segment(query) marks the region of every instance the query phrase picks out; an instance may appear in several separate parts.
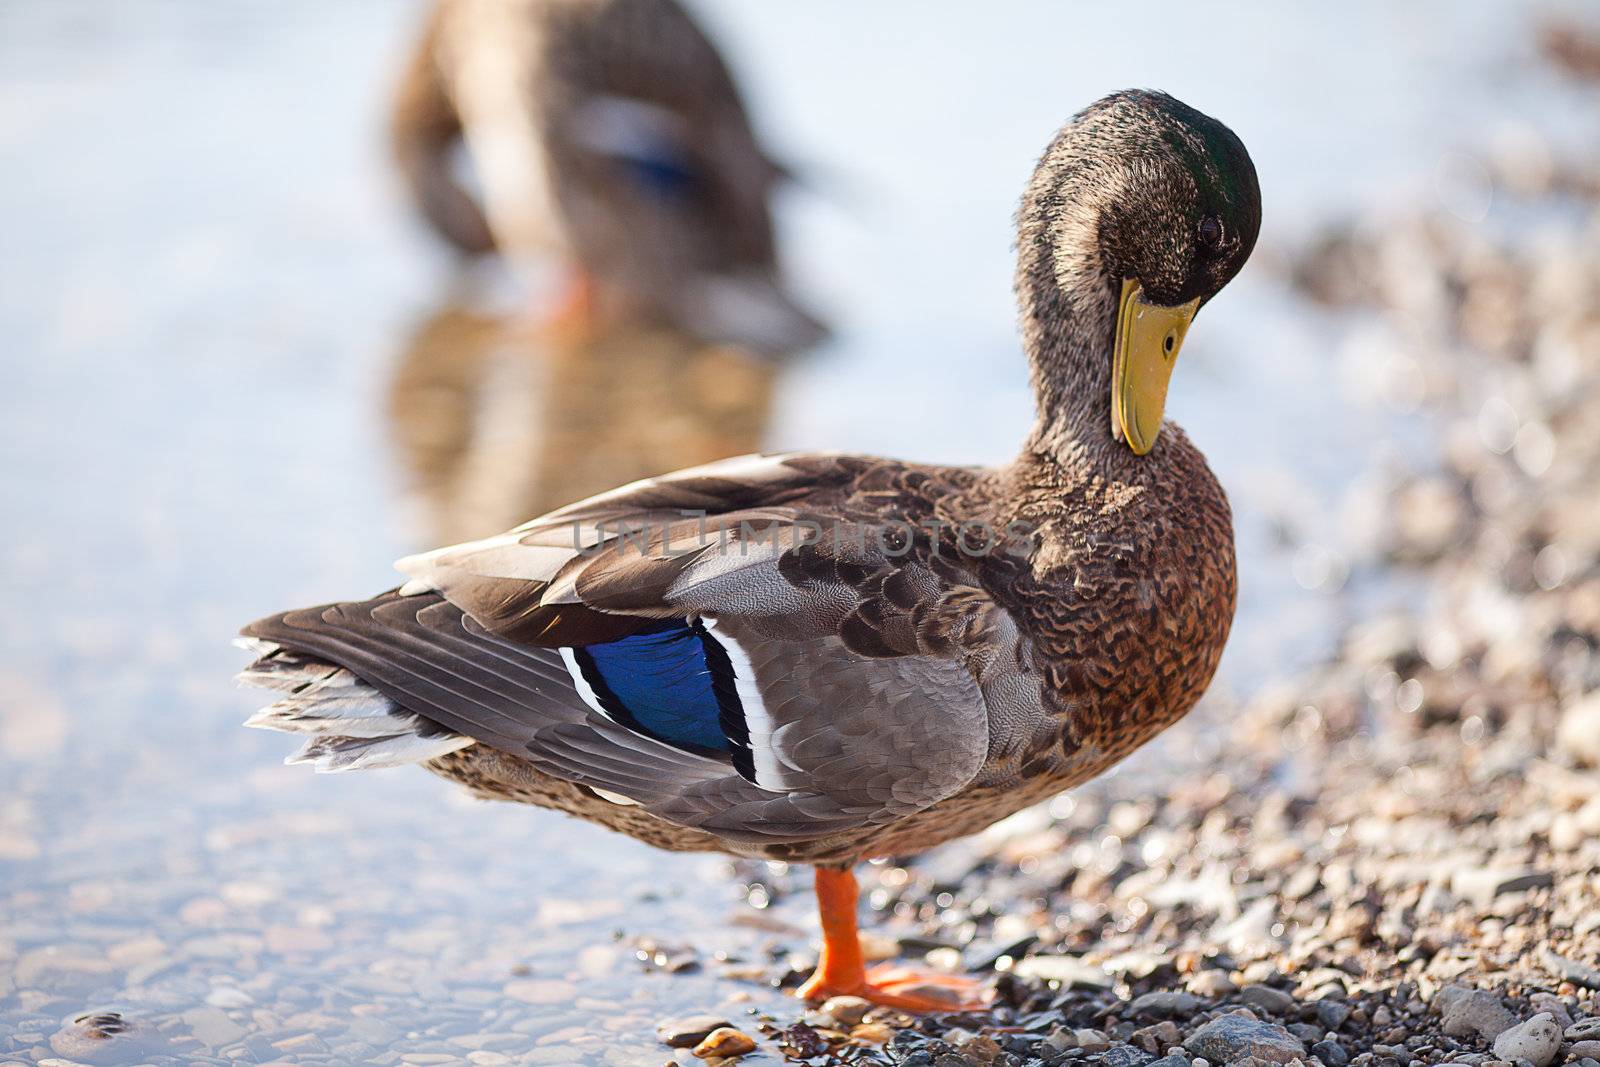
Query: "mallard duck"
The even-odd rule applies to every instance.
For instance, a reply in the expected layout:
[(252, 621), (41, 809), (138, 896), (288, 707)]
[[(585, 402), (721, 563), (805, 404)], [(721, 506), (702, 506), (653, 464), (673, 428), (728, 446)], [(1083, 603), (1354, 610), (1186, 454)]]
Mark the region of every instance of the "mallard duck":
[(1246, 262), (1259, 228), (1259, 190), (1243, 143), (1225, 126), (1161, 92), (1123, 91), (1100, 100), (1069, 121), (1044, 153), (1021, 202), (1016, 287), (1038, 414), (1016, 460), (992, 470), (831, 453), (753, 455), (637, 482), (552, 512), (506, 534), (401, 560), (405, 583), (372, 599), (275, 614), (242, 630), (258, 657), (242, 677), (284, 693), (248, 724), (308, 735), (294, 761), (331, 771), (415, 762), (482, 795), (563, 810), (659, 846), (815, 864), (824, 942), (818, 969), (799, 991), (808, 999), (848, 993), (907, 1010), (981, 1007), (982, 988), (969, 978), (865, 968), (857, 936), (854, 864), (869, 856), (913, 854), (975, 830), (1096, 775), (1189, 711), (1212, 679), (1235, 613), (1235, 559), (1229, 502), (1198, 449), (1163, 414), (1168, 381), (1191, 320)]
[[(404, 73), (390, 122), (396, 157), (414, 202), (439, 233), (468, 254), (498, 251), (516, 260), (556, 262), (572, 273), (556, 317), (663, 324), (710, 343), (738, 344), (772, 356), (797, 352), (822, 339), (822, 325), (793, 301), (780, 282), (769, 201), (784, 172), (763, 153), (721, 54), (675, 0), (437, 0)], [(482, 200), (456, 175), (457, 148), (465, 146)]]

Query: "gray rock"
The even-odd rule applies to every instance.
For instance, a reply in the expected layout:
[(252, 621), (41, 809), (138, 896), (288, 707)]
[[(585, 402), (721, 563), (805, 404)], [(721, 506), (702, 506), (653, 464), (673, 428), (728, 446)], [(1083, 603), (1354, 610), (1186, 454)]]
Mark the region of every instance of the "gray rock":
[(1190, 1036), (1183, 1046), (1187, 1051), (1216, 1063), (1226, 1064), (1246, 1056), (1279, 1063), (1286, 1063), (1307, 1053), (1304, 1044), (1281, 1026), (1260, 1021), (1247, 1014), (1230, 1014), (1215, 1019)]
[(1296, 1002), (1291, 995), (1270, 986), (1258, 984), (1247, 986), (1239, 992), (1239, 999), (1253, 1008), (1259, 1009), (1269, 1014), (1281, 1016), (1293, 1009)]
[(1593, 1040), (1600, 1040), (1600, 1017), (1593, 1017), (1580, 1020), (1571, 1024), (1565, 1031), (1563, 1036), (1566, 1040), (1575, 1042)]
[(1099, 1061), (1105, 1067), (1145, 1067), (1154, 1059), (1152, 1055), (1132, 1045), (1120, 1044), (1111, 1048), (1102, 1055)]
[(1304, 1023), (1290, 1023), (1285, 1026), (1293, 1035), (1308, 1043), (1316, 1042), (1323, 1039), (1327, 1031), (1322, 1027), (1314, 1024)]
[(1325, 1040), (1313, 1044), (1310, 1050), (1311, 1054), (1319, 1059), (1328, 1067), (1346, 1067), (1350, 1058), (1347, 1052), (1337, 1042)]
[[(1443, 1011), (1442, 1028), (1445, 1034), (1458, 1038), (1477, 1037), (1486, 1041), (1492, 1041), (1517, 1023), (1517, 1019), (1503, 1004), (1498, 996), (1486, 990), (1470, 990), (1450, 997)], [(1442, 990), (1435, 999), (1436, 1003), (1443, 997), (1446, 991)]]
[(1332, 998), (1324, 997), (1316, 1002), (1315, 1009), (1318, 1023), (1328, 1031), (1338, 1031), (1348, 1019), (1351, 1013), (1351, 1009), (1347, 1002)]
[(1145, 1066), (1148, 1067), (1189, 1067), (1189, 1062), (1187, 1058), (1174, 1054), (1153, 1061)]
[(724, 1018), (710, 1013), (664, 1019), (657, 1023), (656, 1032), (658, 1039), (670, 1047), (677, 1048), (692, 1048), (700, 1043), (714, 1030), (732, 1025)]
[(1527, 1060), (1536, 1067), (1547, 1067), (1554, 1059), (1561, 1046), (1562, 1036), (1560, 1028), (1550, 1013), (1544, 1012), (1504, 1032), (1494, 1041), (1493, 1050), (1496, 1057), (1505, 1060)]
[(1582, 1040), (1571, 1043), (1567, 1049), (1569, 1056), (1582, 1057), (1600, 1057), (1600, 1040)]
[(1547, 970), (1559, 977), (1588, 988), (1600, 990), (1600, 970), (1572, 960), (1546, 949), (1541, 953), (1541, 961)]
[(1573, 1026), (1573, 1020), (1568, 1011), (1565, 1003), (1556, 995), (1544, 992), (1534, 992), (1529, 997), (1530, 1004), (1535, 1012), (1549, 1012), (1554, 1018), (1558, 1026), (1564, 1029)]
[(1189, 1018), (1205, 1004), (1202, 998), (1189, 993), (1165, 991), (1158, 991), (1141, 995), (1131, 1002), (1130, 1013), (1137, 1018)]
[(1130, 1035), (1129, 1040), (1153, 1055), (1158, 1054), (1178, 1045), (1182, 1039), (1182, 1032), (1172, 1020), (1165, 1020), (1135, 1031)]

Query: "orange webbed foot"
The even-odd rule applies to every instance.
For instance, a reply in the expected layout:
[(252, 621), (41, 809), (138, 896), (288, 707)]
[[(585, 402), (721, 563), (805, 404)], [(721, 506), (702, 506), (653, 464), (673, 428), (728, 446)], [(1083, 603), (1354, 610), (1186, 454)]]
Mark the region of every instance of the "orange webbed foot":
[(856, 982), (829, 981), (820, 970), (796, 991), (798, 996), (813, 1002), (841, 995), (857, 996), (878, 1005), (912, 1013), (968, 1012), (986, 1011), (990, 1006), (992, 992), (983, 980), (967, 976), (921, 971), (898, 965), (884, 965), (870, 969)]
[(864, 967), (855, 921), (857, 884), (848, 870), (817, 868), (816, 881), (824, 937), (822, 954), (816, 973), (796, 991), (804, 1000), (817, 1001), (840, 995), (858, 996), (879, 1005), (909, 1012), (963, 1012), (987, 1010), (992, 993), (982, 980), (960, 975), (918, 971), (901, 965), (880, 965), (869, 970)]

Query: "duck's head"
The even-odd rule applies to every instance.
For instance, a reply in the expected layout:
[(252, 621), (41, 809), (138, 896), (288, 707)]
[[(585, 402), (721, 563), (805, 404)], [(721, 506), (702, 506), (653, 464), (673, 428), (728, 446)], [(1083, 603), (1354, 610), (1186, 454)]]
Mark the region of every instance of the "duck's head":
[(1123, 91), (1098, 100), (1063, 128), (1041, 159), (1023, 201), (1019, 219), (1019, 294), (1044, 422), (1079, 439), (1104, 429), (1108, 403), (1113, 438), (1139, 456), (1150, 452), (1158, 441), (1169, 379), (1194, 314), (1240, 270), (1254, 246), (1260, 223), (1260, 196), (1254, 167), (1241, 141), (1226, 126), (1161, 92)]

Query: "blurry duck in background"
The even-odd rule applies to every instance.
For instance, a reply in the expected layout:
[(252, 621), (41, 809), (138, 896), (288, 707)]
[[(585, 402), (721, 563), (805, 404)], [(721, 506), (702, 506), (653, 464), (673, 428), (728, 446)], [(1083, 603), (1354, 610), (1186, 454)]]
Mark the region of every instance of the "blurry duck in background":
[(1227, 127), (1162, 93), (1124, 91), (1097, 102), (1066, 125), (1045, 152), (1022, 199), (1016, 288), (1039, 413), (1015, 461), (995, 469), (947, 467), (828, 452), (745, 457), (635, 483), (550, 513), (504, 535), (401, 560), (406, 583), (373, 599), (286, 612), (244, 628), (258, 657), (242, 678), (283, 693), (249, 723), (306, 737), (293, 761), (332, 771), (415, 762), (484, 796), (556, 808), (660, 846), (815, 864), (824, 940), (818, 970), (799, 992), (810, 999), (850, 993), (911, 1011), (982, 1007), (983, 989), (971, 978), (864, 966), (851, 865), (873, 856), (912, 854), (973, 831), (1100, 773), (1190, 710), (1210, 682), (1232, 623), (1237, 587), (1229, 502), (1195, 445), (1163, 416), (1168, 382), (1191, 319), (1245, 264), (1260, 226), (1259, 189), (1246, 149)]
[(533, 513), (618, 483), (759, 448), (779, 371), (773, 360), (810, 348), (824, 337), (822, 325), (791, 298), (779, 276), (770, 201), (784, 174), (761, 150), (723, 58), (675, 0), (439, 0), (406, 67), (391, 122), (395, 154), (414, 202), (436, 231), (470, 260), (492, 256), (509, 269), (523, 313), (505, 318), (475, 309), (460, 289), (413, 333), (397, 369), (389, 401), (394, 433), (439, 540), (483, 535)]

